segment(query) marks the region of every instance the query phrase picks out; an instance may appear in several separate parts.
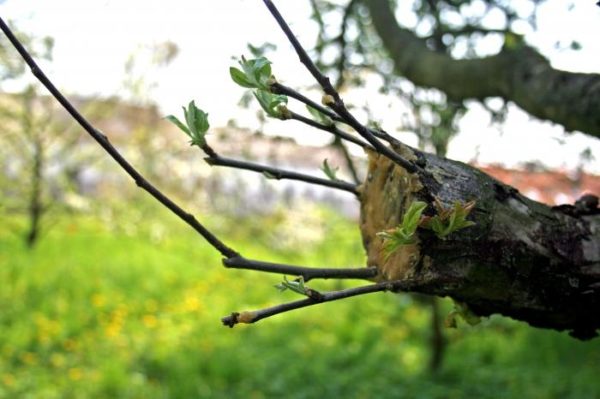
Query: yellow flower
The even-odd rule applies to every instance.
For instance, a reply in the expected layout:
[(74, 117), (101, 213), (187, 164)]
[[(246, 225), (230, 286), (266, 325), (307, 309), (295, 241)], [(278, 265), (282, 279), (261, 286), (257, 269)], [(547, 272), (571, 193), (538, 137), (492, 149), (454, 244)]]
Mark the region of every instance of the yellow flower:
[(10, 387), (14, 385), (16, 381), (15, 377), (11, 374), (4, 374), (2, 377), (2, 381), (5, 386)]
[(71, 339), (66, 339), (63, 345), (66, 350), (69, 351), (74, 351), (77, 349), (79, 345), (75, 340)]
[(103, 307), (106, 302), (106, 298), (102, 295), (97, 293), (92, 296), (91, 301), (93, 305), (93, 306), (98, 308)]
[(81, 379), (83, 375), (81, 369), (77, 368), (70, 368), (68, 371), (68, 375), (70, 379), (75, 381)]
[(30, 365), (36, 364), (38, 359), (37, 360), (37, 356), (33, 353), (29, 352), (27, 352), (21, 355), (21, 359), (25, 364)]
[(198, 296), (192, 295), (187, 295), (184, 300), (183, 305), (183, 311), (191, 312), (195, 312), (201, 309), (201, 303), (197, 297)]
[(65, 356), (61, 354), (55, 353), (50, 356), (50, 362), (54, 367), (61, 368), (66, 362)]
[(145, 326), (149, 328), (152, 328), (156, 326), (158, 322), (156, 317), (154, 315), (150, 314), (147, 314), (143, 316), (142, 321)]

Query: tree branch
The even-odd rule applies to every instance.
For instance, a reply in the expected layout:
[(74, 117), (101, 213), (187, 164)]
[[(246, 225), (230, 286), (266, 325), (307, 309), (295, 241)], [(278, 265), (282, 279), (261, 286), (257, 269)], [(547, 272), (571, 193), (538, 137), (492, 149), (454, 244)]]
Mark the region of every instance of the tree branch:
[(278, 168), (249, 162), (232, 159), (216, 155), (217, 156), (206, 157), (205, 161), (212, 166), (221, 166), (252, 171), (265, 174), (268, 178), (272, 178), (277, 180), (284, 179), (297, 180), (312, 184), (319, 185), (342, 190), (358, 195), (358, 192), (355, 185), (353, 184), (338, 180), (330, 180), (302, 174), (295, 172), (283, 170)]
[(347, 55), (346, 51), (347, 43), (346, 34), (350, 18), (358, 1), (356, 0), (350, 0), (344, 9), (342, 20), (340, 24), (340, 32), (338, 36), (335, 40), (340, 48), (340, 54), (335, 66), (338, 76), (335, 86), (336, 90), (339, 90), (344, 85), (345, 81), (344, 74), (346, 67)]
[(488, 97), (500, 97), (510, 100), (532, 115), (543, 120), (549, 120), (562, 125), (568, 130), (577, 130), (600, 138), (600, 74), (572, 73), (553, 69), (548, 60), (532, 48), (523, 43), (504, 48), (497, 55), (475, 59), (454, 59), (448, 54), (430, 50), (423, 39), (419, 38), (412, 32), (399, 26), (388, 0), (361, 0), (369, 9), (374, 28), (393, 61), (397, 72), (419, 86), (438, 88), (454, 100), (475, 99), (482, 100)]
[(315, 278), (326, 279), (367, 279), (374, 278), (377, 274), (377, 268), (373, 267), (347, 268), (319, 268), (305, 267), (282, 264), (252, 260), (239, 256), (237, 257), (223, 259), (223, 265), (228, 268), (252, 270), (270, 273), (298, 276), (303, 278), (305, 282)]
[(321, 113), (325, 115), (335, 121), (345, 123), (345, 121), (338, 115), (332, 111), (325, 107), (317, 103), (293, 89), (282, 84), (278, 82), (274, 82), (270, 87), (272, 93), (277, 94), (285, 95), (295, 99), (317, 110)]
[[(295, 90), (284, 85), (278, 82), (276, 82), (271, 85), (271, 93), (285, 95), (295, 99), (316, 110), (337, 122), (340, 122), (350, 126), (347, 121), (342, 118), (334, 112), (308, 98)], [(364, 127), (374, 136), (392, 143), (398, 141), (385, 132)]]
[(212, 246), (216, 249), (224, 256), (228, 258), (233, 257), (239, 254), (225, 244), (211, 232), (206, 228), (191, 214), (186, 211), (169, 198), (144, 178), (112, 145), (106, 136), (101, 133), (84, 117), (79, 112), (54, 85), (39, 67), (24, 47), (14, 35), (6, 23), (0, 17), (0, 28), (4, 33), (29, 67), (34, 76), (43, 84), (54, 97), (80, 125), (136, 183), (136, 185), (148, 192), (154, 198), (176, 215), (196, 231)]
[(298, 114), (294, 112), (290, 111), (290, 118), (301, 122), (316, 128), (330, 133), (340, 138), (353, 143), (365, 149), (370, 149), (375, 150), (372, 146), (349, 134), (341, 130), (334, 125), (324, 125), (311, 119)]
[(337, 291), (323, 293), (319, 293), (313, 297), (274, 306), (269, 308), (253, 311), (234, 312), (230, 315), (222, 318), (222, 323), (226, 326), (233, 327), (237, 324), (242, 323), (249, 324), (257, 322), (265, 318), (297, 309), (324, 303), (377, 292), (390, 291), (410, 291), (414, 283), (409, 280), (403, 280), (401, 281), (393, 281), (380, 283)]
[(420, 168), (402, 157), (384, 145), (374, 136), (371, 130), (362, 125), (346, 108), (339, 94), (332, 85), (329, 79), (319, 71), (293, 33), (290, 28), (273, 3), (269, 0), (262, 0), (279, 25), (294, 48), (301, 62), (313, 76), (323, 89), (326, 94), (331, 97), (331, 101), (326, 104), (332, 109), (349, 125), (371, 144), (375, 148), (377, 152), (390, 159), (411, 173), (417, 172)]

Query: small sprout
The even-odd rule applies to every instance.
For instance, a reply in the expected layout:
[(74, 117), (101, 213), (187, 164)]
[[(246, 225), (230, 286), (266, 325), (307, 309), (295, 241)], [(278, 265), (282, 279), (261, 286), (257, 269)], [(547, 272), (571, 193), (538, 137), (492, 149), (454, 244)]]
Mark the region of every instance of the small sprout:
[(457, 323), (458, 317), (462, 319), (467, 323), (472, 326), (479, 324), (481, 321), (481, 317), (472, 312), (472, 311), (467, 304), (458, 301), (454, 301), (454, 308), (447, 316), (444, 323), (447, 328), (457, 328), (458, 322)]
[(190, 101), (188, 108), (182, 107), (184, 112), (184, 116), (186, 124), (182, 123), (179, 119), (172, 115), (165, 116), (165, 118), (174, 124), (190, 137), (190, 144), (202, 147), (206, 146), (205, 136), (210, 126), (208, 120), (208, 114), (196, 107), (194, 101)]
[(288, 289), (301, 295), (308, 296), (308, 288), (304, 284), (304, 278), (301, 276), (291, 281), (287, 280), (287, 276), (284, 276), (284, 281), (274, 286), (281, 292), (288, 290)]
[(327, 106), (335, 104), (335, 100), (333, 96), (328, 94), (324, 94), (321, 100), (322, 104)]
[(230, 75), (233, 81), (239, 85), (246, 88), (259, 89), (268, 91), (270, 87), (275, 81), (271, 71), (271, 63), (266, 57), (260, 57), (248, 60), (242, 56), (242, 59), (239, 63), (242, 68), (241, 70), (234, 67), (230, 67)]
[(264, 176), (268, 179), (279, 179), (275, 175), (267, 171), (264, 171), (262, 172)]
[(264, 90), (257, 90), (253, 93), (255, 97), (267, 115), (274, 118), (283, 119), (287, 119), (290, 115), (289, 111), (286, 106), (288, 100), (287, 96), (274, 94)]
[(316, 121), (323, 125), (328, 126), (332, 126), (334, 125), (334, 121), (328, 116), (324, 114), (316, 109), (307, 105), (306, 107), (310, 114), (314, 117)]
[(367, 125), (369, 127), (375, 130), (379, 131), (383, 131), (383, 129), (380, 123), (376, 121), (369, 121)]
[(445, 208), (441, 202), (436, 197), (434, 204), (437, 212), (436, 216), (425, 218), (422, 223), (422, 227), (431, 229), (439, 239), (444, 239), (454, 232), (467, 227), (475, 225), (475, 223), (466, 219), (474, 207), (476, 202), (472, 201), (463, 204), (456, 200), (451, 208)]
[(338, 180), (337, 176), (337, 172), (339, 169), (339, 167), (332, 168), (328, 163), (328, 161), (326, 158), (323, 162), (321, 169), (324, 173), (330, 180), (334, 181)]
[(383, 249), (386, 259), (397, 250), (400, 246), (413, 244), (416, 242), (415, 233), (420, 222), (422, 213), (427, 206), (425, 202), (419, 201), (414, 201), (404, 215), (401, 224), (395, 228), (377, 233), (377, 236), (381, 237), (384, 240)]

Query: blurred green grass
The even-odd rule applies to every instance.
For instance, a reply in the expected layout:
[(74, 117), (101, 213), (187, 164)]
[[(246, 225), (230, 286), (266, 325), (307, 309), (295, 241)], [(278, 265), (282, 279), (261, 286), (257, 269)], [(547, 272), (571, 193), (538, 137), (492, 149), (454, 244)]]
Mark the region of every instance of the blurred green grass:
[[(20, 217), (2, 215), (0, 234), (0, 398), (315, 398), (319, 397), (378, 398), (600, 398), (600, 340), (583, 343), (556, 332), (532, 329), (522, 324), (496, 316), (479, 325), (444, 331), (450, 342), (443, 369), (435, 375), (428, 371), (429, 310), (406, 295), (378, 294), (313, 307), (267, 319), (255, 325), (226, 329), (219, 318), (233, 311), (248, 310), (298, 298), (291, 293), (279, 293), (273, 287), (281, 277), (223, 268), (218, 255), (188, 228), (161, 209), (150, 205), (147, 209), (133, 208), (101, 212), (96, 216), (71, 215), (61, 219), (32, 252), (26, 251), (17, 233), (25, 221)], [(362, 265), (363, 255), (356, 225), (323, 208), (313, 208), (235, 220), (217, 215), (202, 218), (247, 257), (317, 266)], [(336, 289), (360, 283), (322, 282), (310, 284), (319, 289)]]

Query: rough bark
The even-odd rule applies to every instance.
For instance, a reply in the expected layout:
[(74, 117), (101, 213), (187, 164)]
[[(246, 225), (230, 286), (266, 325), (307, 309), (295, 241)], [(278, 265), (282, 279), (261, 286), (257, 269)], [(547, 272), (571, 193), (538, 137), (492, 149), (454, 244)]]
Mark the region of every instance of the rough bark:
[[(515, 189), (505, 185), (471, 166), (420, 152), (398, 144), (395, 151), (418, 161), (431, 175), (426, 178), (411, 174), (378, 154), (371, 153), (368, 177), (361, 188), (361, 230), (369, 264), (379, 267), (379, 281), (410, 279), (419, 281), (419, 292), (441, 296), (448, 296), (467, 305), (476, 315), (485, 316), (497, 313), (527, 322), (532, 326), (570, 331), (572, 335), (582, 339), (594, 337), (600, 326), (600, 210), (592, 196), (574, 206), (550, 207), (526, 198)], [(476, 200), (475, 207), (469, 216), (475, 225), (453, 233), (445, 239), (439, 239), (431, 230), (417, 229), (417, 244), (403, 246), (386, 259), (382, 251), (382, 240), (375, 233), (397, 226), (401, 222), (403, 214), (413, 201), (420, 200), (431, 204), (435, 197), (449, 207), (455, 201), (466, 202)], [(430, 205), (424, 213), (434, 215), (436, 210)]]
[(419, 86), (438, 88), (454, 100), (475, 99), (481, 100), (490, 97), (500, 97), (513, 102), (532, 115), (543, 120), (547, 120), (563, 125), (568, 131), (577, 130), (600, 138), (600, 115), (597, 111), (600, 107), (600, 74), (571, 73), (554, 69), (546, 58), (524, 43), (510, 48), (505, 47), (496, 55), (482, 58), (457, 60), (447, 54), (430, 50), (423, 41), (412, 32), (398, 25), (388, 0), (362, 0), (370, 12), (373, 25), (393, 61), (397, 72)]

